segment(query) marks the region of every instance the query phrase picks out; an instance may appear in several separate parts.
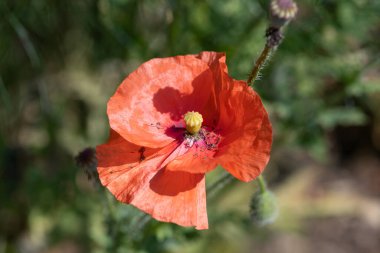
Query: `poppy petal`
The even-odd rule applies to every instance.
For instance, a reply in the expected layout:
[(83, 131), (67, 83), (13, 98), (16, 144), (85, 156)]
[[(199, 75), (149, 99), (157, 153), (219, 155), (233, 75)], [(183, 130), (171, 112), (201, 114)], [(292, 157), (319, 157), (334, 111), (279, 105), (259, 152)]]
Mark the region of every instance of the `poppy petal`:
[(233, 80), (234, 83), (232, 91), (227, 91), (222, 94), (224, 98), (225, 103), (221, 105), (221, 114), (220, 121), (218, 125), (223, 133), (224, 139), (220, 142), (219, 151), (216, 155), (219, 164), (237, 178), (246, 182), (254, 179), (261, 173), (269, 160), (269, 156), (272, 140), (272, 130), (267, 114), (259, 96), (243, 82)]
[(198, 229), (208, 229), (206, 205), (205, 178), (204, 174), (194, 174), (186, 172), (170, 171), (163, 169), (157, 171), (156, 165), (160, 163), (160, 158), (156, 157), (132, 168), (127, 165), (123, 165), (119, 166), (119, 170), (123, 172), (112, 178), (102, 182), (119, 201), (132, 205), (149, 214), (154, 218), (161, 221), (172, 222), (182, 226), (194, 226)]
[(272, 128), (267, 114), (266, 112), (263, 120), (262, 125), (252, 145), (248, 147), (243, 149), (238, 146), (239, 141), (236, 141), (233, 145), (230, 144), (230, 148), (228, 154), (224, 154), (219, 161), (220, 161), (221, 166), (231, 173), (235, 177), (240, 180), (246, 182), (250, 181), (254, 179), (262, 173), (268, 162), (270, 157), (270, 153), (272, 141)]
[(207, 63), (212, 69), (218, 65), (219, 65), (221, 70), (226, 73), (228, 72), (228, 69), (226, 63), (226, 57), (225, 53), (215, 52), (209, 51), (206, 51), (199, 53), (196, 57)]
[(127, 141), (115, 132), (111, 131), (109, 143), (97, 146), (98, 169), (99, 177), (102, 184), (120, 201), (134, 206), (149, 214), (154, 218), (161, 221), (176, 223), (183, 226), (194, 226), (198, 229), (207, 229), (208, 225), (206, 207), (205, 178), (204, 174), (196, 174), (179, 171), (171, 171), (164, 169), (160, 169), (172, 160), (176, 155), (180, 155), (184, 152), (178, 148), (178, 144), (174, 142), (162, 149), (156, 149), (146, 148), (144, 152), (147, 156), (143, 161), (139, 152), (141, 147)]
[(96, 146), (96, 153), (99, 167), (105, 167), (113, 165), (134, 164), (142, 161), (154, 154), (158, 152), (159, 149), (146, 148), (141, 146), (136, 145), (127, 141), (122, 137), (118, 133), (111, 129), (109, 139), (107, 143), (100, 145)]
[(174, 160), (167, 164), (166, 170), (171, 171), (179, 171), (193, 173), (205, 173), (215, 169), (217, 165), (217, 161), (213, 157), (216, 151), (212, 150), (209, 150), (201, 145), (195, 144), (183, 154), (179, 156), (177, 156)]
[(156, 148), (165, 146), (174, 140), (179, 134), (173, 126), (187, 111), (201, 111), (205, 106), (209, 98), (214, 81), (212, 73), (207, 63), (191, 55), (187, 56), (181, 56), (165, 58), (153, 59), (143, 64), (135, 71), (128, 76), (119, 87), (108, 103), (108, 107), (107, 111), (111, 128), (120, 134), (125, 139), (140, 146)]
[(205, 174), (196, 174), (179, 171), (170, 171), (163, 169), (158, 172), (150, 181), (150, 187), (140, 193), (131, 203), (132, 204), (150, 214), (156, 219), (167, 222), (172, 222), (184, 226), (194, 226), (200, 230), (208, 228), (208, 222), (206, 206)]
[(163, 149), (155, 149), (142, 147), (134, 144), (127, 141), (117, 133), (111, 129), (109, 139), (107, 143), (100, 145), (96, 146), (96, 153), (98, 164), (97, 171), (98, 169), (99, 178), (103, 185), (107, 186), (111, 181), (147, 160), (160, 155), (165, 154), (170, 148), (175, 149), (175, 147), (170, 147)]
[(219, 112), (220, 98), (219, 94), (220, 94), (222, 90), (228, 90), (228, 81), (226, 81), (227, 72), (228, 72), (227, 66), (225, 62), (226, 61), (226, 57), (224, 53), (210, 52), (201, 52), (198, 56), (201, 60), (205, 62), (209, 65), (214, 77), (215, 83), (212, 88), (211, 94), (207, 104), (201, 112), (204, 117), (204, 124), (214, 128), (219, 120)]

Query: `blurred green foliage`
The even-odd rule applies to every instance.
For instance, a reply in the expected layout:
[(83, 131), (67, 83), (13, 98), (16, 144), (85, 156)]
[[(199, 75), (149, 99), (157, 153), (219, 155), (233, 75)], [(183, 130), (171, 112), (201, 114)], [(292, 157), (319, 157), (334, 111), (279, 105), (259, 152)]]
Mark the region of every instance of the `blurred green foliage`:
[[(242, 0), (196, 0), (192, 1), (168, 0), (69, 0), (65, 1), (51, 0), (2, 0), (0, 6), (0, 252), (41, 252), (50, 248), (70, 248), (74, 252), (136, 252), (205, 251), (207, 247), (213, 247), (214, 252), (236, 252), (237, 244), (225, 237), (225, 233), (241, 236), (234, 226), (239, 226), (247, 234), (257, 231), (249, 223), (247, 214), (217, 207), (221, 197), (217, 197), (208, 202), (211, 228), (208, 232), (199, 232), (169, 224), (149, 222), (142, 232), (140, 226), (146, 218), (134, 209), (118, 203), (101, 190), (93, 187), (75, 166), (72, 157), (82, 148), (102, 143), (107, 136), (106, 102), (123, 78), (140, 64), (150, 58), (195, 53), (206, 50), (226, 51), (230, 74), (238, 79), (245, 79), (254, 61), (264, 44), (264, 33), (267, 23), (267, 12), (262, 7), (266, 1)], [(261, 94), (270, 113), (275, 130), (275, 149), (284, 147), (301, 148), (323, 161), (329, 158), (329, 135), (339, 126), (380, 125), (380, 39), (380, 2), (373, 0), (309, 0), (299, 2), (299, 14), (287, 29), (285, 40), (262, 73), (261, 79), (255, 83), (255, 89)], [(380, 142), (379, 132), (372, 132), (372, 142), (379, 150)], [(222, 243), (225, 238), (230, 244)]]

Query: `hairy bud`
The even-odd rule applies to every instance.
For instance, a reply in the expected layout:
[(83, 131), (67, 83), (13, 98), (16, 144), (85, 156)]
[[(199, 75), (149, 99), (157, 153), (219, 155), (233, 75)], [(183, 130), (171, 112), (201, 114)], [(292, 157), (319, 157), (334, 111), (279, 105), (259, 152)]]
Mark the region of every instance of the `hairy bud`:
[(271, 22), (271, 26), (273, 27), (280, 28), (296, 16), (298, 9), (297, 5), (296, 4), (293, 0), (272, 0), (271, 3), (270, 8)]
[(262, 226), (273, 223), (278, 215), (278, 210), (276, 198), (272, 192), (267, 190), (263, 191), (259, 190), (259, 191), (255, 193), (251, 200), (250, 209), (250, 216), (253, 223), (257, 225)]
[(75, 158), (76, 165), (80, 168), (83, 169), (87, 176), (89, 180), (93, 181), (95, 185), (96, 184), (99, 183), (99, 179), (97, 171), (97, 163), (96, 152), (94, 148), (85, 148), (85, 149), (78, 153), (78, 154)]

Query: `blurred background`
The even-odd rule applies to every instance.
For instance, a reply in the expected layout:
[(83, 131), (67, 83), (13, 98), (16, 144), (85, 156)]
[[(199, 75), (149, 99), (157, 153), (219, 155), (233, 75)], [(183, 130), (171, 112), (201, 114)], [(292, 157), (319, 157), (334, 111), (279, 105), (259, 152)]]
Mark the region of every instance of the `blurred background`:
[[(226, 52), (230, 75), (237, 79), (246, 79), (253, 63), (265, 43), (264, 33), (267, 25), (266, 0), (196, 0), (190, 1), (154, 0), (0, 0), (0, 252), (52, 253), (65, 252), (268, 252), (335, 252), (379, 252), (380, 244), (380, 3), (375, 0), (298, 0), (299, 12), (296, 19), (287, 27), (284, 40), (255, 85), (270, 113), (274, 129), (274, 142), (271, 161), (264, 174), (277, 197), (280, 213), (275, 223), (264, 227), (255, 226), (249, 219), (249, 202), (257, 187), (256, 183), (246, 184), (232, 180), (217, 193), (208, 195), (209, 230), (201, 231), (148, 220), (136, 209), (115, 202), (111, 195), (88, 179), (84, 171), (75, 166), (74, 156), (85, 147), (94, 147), (107, 139), (109, 129), (106, 114), (106, 103), (124, 77), (142, 63), (152, 58), (195, 53), (206, 50)], [(219, 169), (207, 176), (209, 184), (223, 171)]]

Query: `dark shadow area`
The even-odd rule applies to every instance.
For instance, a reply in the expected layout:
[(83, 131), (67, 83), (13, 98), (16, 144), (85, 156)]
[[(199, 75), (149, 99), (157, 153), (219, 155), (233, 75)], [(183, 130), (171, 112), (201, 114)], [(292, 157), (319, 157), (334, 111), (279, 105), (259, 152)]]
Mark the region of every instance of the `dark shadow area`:
[(194, 174), (186, 172), (178, 171), (169, 171), (165, 169), (162, 169), (151, 179), (150, 184), (150, 188), (157, 193), (162, 195), (175, 196), (181, 192), (188, 191), (196, 187), (197, 184), (203, 179), (204, 175), (202, 174)]

